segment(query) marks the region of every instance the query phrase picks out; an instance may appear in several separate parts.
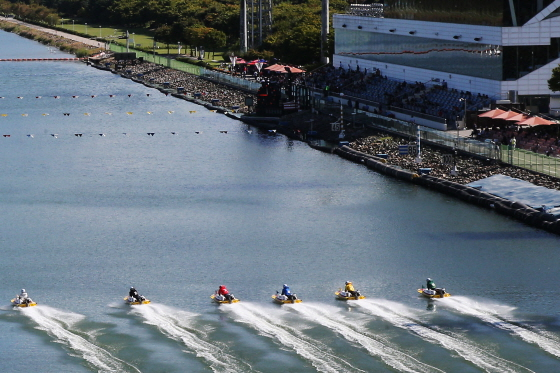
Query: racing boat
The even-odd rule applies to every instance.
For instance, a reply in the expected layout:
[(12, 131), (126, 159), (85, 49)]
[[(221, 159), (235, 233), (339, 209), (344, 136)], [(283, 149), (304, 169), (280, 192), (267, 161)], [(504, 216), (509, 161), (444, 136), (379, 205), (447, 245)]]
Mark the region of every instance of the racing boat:
[(15, 298), (11, 300), (11, 302), (14, 307), (30, 307), (37, 306), (37, 303), (35, 302), (30, 298), (22, 299), (18, 297)]
[(358, 296), (354, 296), (350, 293), (345, 291), (339, 290), (335, 292), (335, 295), (338, 300), (346, 300), (344, 301), (350, 300), (354, 300), (365, 299), (366, 297), (358, 293)]
[(215, 302), (221, 304), (235, 303), (239, 302), (239, 299), (235, 298), (232, 293), (231, 295), (231, 299), (227, 300), (225, 296), (218, 294), (213, 294), (209, 297)]
[(431, 299), (436, 298), (441, 298), (450, 297), (451, 295), (452, 294), (446, 292), (444, 288), (436, 288), (435, 290), (431, 290), (426, 288), (422, 288), (417, 290), (420, 294), (426, 297)]
[(286, 304), (301, 303), (302, 301), (300, 298), (299, 300), (295, 294), (294, 295), (294, 299), (289, 299), (286, 295), (282, 295), (277, 293), (271, 296), (272, 298), (274, 303), (281, 304)]
[(129, 305), (134, 305), (149, 304), (152, 302), (141, 295), (140, 298), (140, 301), (139, 301), (135, 298), (130, 296), (124, 297), (124, 299), (125, 303)]

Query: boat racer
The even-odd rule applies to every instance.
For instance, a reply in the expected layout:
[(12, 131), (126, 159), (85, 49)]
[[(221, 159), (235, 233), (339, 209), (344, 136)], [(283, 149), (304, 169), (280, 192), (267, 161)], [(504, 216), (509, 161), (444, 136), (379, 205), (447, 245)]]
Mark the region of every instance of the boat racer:
[(225, 300), (230, 301), (234, 299), (234, 295), (230, 294), (225, 285), (220, 285), (218, 291), (217, 289), (217, 294), (223, 296)]
[(345, 292), (346, 292), (350, 293), (353, 297), (359, 297), (360, 295), (361, 294), (357, 291), (355, 289), (351, 281), (346, 281), (345, 286)]
[(294, 294), (292, 294), (290, 289), (288, 285), (284, 283), (283, 288), (281, 294), (282, 295), (286, 296), (287, 299), (292, 301), (297, 299), (297, 296)]
[(132, 299), (136, 300), (137, 302), (141, 302), (141, 297), (137, 291), (134, 287), (131, 287), (129, 291), (129, 297)]
[(33, 303), (33, 301), (28, 295), (28, 294), (25, 289), (21, 289), (21, 290), (20, 294), (16, 295), (15, 302), (17, 304), (29, 304)]
[(435, 290), (436, 288), (436, 286), (434, 282), (431, 278), (427, 278), (427, 289), (430, 290)]

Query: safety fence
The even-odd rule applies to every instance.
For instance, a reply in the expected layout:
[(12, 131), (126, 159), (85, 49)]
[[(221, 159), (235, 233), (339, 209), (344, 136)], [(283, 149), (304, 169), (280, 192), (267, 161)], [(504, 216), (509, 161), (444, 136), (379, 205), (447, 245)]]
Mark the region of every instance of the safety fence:
[(128, 49), (124, 46), (114, 44), (110, 44), (109, 49), (114, 52), (121, 53), (131, 51), (136, 53), (136, 57), (144, 59), (144, 61), (152, 62), (169, 68), (187, 72), (191, 74), (198, 75), (202, 75), (204, 68), (183, 62), (173, 59), (142, 51), (130, 48)]
[(110, 44), (110, 50), (114, 52), (123, 52), (132, 51), (136, 54), (137, 58), (140, 57), (147, 61), (151, 62), (173, 69), (182, 71), (199, 76), (203, 76), (214, 81), (234, 86), (240, 89), (257, 92), (261, 85), (259, 82), (252, 81), (235, 76), (219, 71), (207, 69), (203, 67), (175, 60), (175, 59), (165, 57), (131, 48), (127, 49), (126, 47), (120, 45)]
[(552, 157), (518, 148), (513, 149), (511, 146), (501, 145), (502, 153), (501, 161), (518, 167), (527, 169), (544, 174), (550, 175), (556, 177), (560, 177), (560, 158)]
[(460, 136), (456, 131), (450, 131), (446, 132), (422, 126), (410, 122), (387, 117), (321, 100), (315, 102), (315, 106), (319, 111), (330, 114), (335, 118), (339, 118), (342, 114), (345, 123), (349, 126), (358, 127), (364, 126), (378, 129), (404, 137), (408, 137), (410, 142), (414, 144), (420, 136), (420, 143), (437, 145), (471, 154), (478, 157), (501, 162), (555, 177), (560, 177), (560, 159), (522, 149), (514, 148), (507, 145), (500, 145), (487, 141), (483, 142), (472, 138)]

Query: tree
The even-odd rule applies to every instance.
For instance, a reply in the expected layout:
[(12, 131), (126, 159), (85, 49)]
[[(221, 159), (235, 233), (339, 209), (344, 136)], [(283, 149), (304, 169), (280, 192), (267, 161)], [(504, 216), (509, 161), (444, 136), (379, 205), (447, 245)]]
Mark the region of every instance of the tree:
[(174, 37), (173, 36), (172, 29), (171, 27), (167, 25), (163, 25), (155, 30), (154, 35), (155, 39), (164, 43), (167, 45), (168, 55), (170, 54), (169, 47), (169, 45), (175, 41), (176, 41)]
[(552, 76), (548, 81), (547, 80), (549, 89), (554, 92), (559, 91), (560, 91), (560, 65), (559, 65), (552, 70)]
[(212, 50), (213, 60), (215, 53), (216, 49), (225, 47), (226, 45), (226, 34), (223, 32), (215, 29), (211, 29), (206, 35), (205, 40), (205, 44)]

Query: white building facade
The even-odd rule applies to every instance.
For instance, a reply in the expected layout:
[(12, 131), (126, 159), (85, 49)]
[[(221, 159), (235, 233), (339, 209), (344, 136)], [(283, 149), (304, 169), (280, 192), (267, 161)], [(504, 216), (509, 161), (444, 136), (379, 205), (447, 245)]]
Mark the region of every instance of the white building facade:
[(551, 95), (556, 94), (549, 90), (547, 80), (551, 77), (552, 69), (560, 65), (560, 0), (471, 0), (467, 2), (455, 0), (389, 0), (382, 4), (375, 4), (376, 12), (363, 11), (367, 6), (355, 5), (348, 14), (334, 14), (333, 25), (335, 32), (335, 52), (333, 56), (333, 66), (354, 69), (379, 69), (383, 76), (413, 82), (445, 81), (448, 87), (463, 91), (485, 94), (497, 99), (519, 99), (529, 106), (538, 107), (540, 112), (547, 112)]

